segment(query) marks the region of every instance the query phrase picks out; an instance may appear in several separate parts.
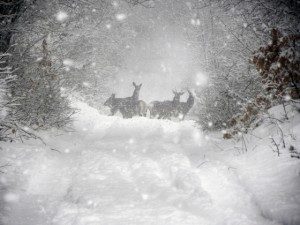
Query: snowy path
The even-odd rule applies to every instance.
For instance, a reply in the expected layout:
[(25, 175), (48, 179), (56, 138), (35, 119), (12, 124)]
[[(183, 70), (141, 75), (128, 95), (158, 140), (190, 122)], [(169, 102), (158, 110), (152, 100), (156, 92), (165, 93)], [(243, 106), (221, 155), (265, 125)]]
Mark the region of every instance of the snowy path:
[[(75, 123), (75, 133), (56, 135), (55, 131), (43, 135), (48, 147), (34, 141), (25, 144), (5, 144), (1, 153), (4, 158), (3, 162), (10, 164), (1, 178), (3, 186), (2, 193), (5, 203), (2, 207), (4, 225), (43, 225), (47, 224), (68, 225), (113, 225), (150, 224), (191, 225), (228, 224), (232, 225), (271, 224), (297, 224), (300, 220), (296, 213), (299, 208), (299, 192), (284, 195), (282, 199), (297, 197), (296, 201), (280, 203), (275, 195), (273, 200), (278, 202), (277, 209), (283, 209), (284, 216), (277, 218), (270, 210), (271, 206), (256, 197), (262, 197), (263, 192), (253, 193), (267, 183), (263, 180), (258, 180), (256, 190), (250, 177), (260, 173), (254, 165), (252, 169), (253, 173), (247, 175), (248, 170), (242, 170), (243, 156), (238, 160), (228, 160), (234, 156), (232, 152), (221, 152), (189, 121), (178, 123), (140, 118), (126, 120), (116, 117), (109, 117), (101, 115), (95, 110), (82, 103), (76, 103), (81, 110)], [(299, 174), (299, 162), (287, 164), (286, 170), (294, 169)], [(296, 189), (299, 182), (295, 180)], [(288, 178), (285, 182), (291, 182)], [(271, 189), (269, 195), (273, 194)]]

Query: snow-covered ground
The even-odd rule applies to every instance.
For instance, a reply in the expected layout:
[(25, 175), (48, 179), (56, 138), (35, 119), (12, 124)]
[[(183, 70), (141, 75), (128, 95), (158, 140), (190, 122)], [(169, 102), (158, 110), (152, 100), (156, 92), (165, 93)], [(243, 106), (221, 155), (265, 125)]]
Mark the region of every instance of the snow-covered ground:
[[(0, 166), (1, 185), (0, 216), (3, 225), (129, 225), (137, 224), (204, 225), (214, 224), (247, 225), (279, 224), (290, 225), (300, 224), (300, 159), (291, 158), (288, 149), (291, 144), (299, 150), (300, 126), (300, 117), (298, 112), (288, 121), (281, 122), (280, 106), (271, 109), (271, 117), (277, 117), (272, 124), (268, 118), (261, 126), (239, 140), (221, 140), (221, 134), (202, 133), (193, 121), (175, 122), (143, 118), (123, 119), (119, 117), (111, 117), (102, 115), (96, 110), (79, 101), (73, 104), (81, 111), (76, 115), (73, 132), (55, 131), (39, 133), (47, 145), (37, 140), (30, 140), (23, 143), (1, 143)], [(271, 137), (278, 144), (281, 155), (277, 156), (276, 147), (271, 141)], [(286, 149), (282, 147), (281, 128), (283, 130)]]

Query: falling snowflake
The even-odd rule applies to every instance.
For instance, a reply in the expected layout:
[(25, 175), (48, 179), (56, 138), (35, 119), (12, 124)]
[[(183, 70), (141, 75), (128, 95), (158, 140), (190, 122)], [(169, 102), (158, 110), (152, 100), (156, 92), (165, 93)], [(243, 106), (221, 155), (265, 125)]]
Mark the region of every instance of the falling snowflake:
[(124, 14), (116, 14), (116, 18), (118, 21), (122, 21), (126, 19), (128, 17)]
[(289, 95), (285, 95), (284, 98), (285, 101), (290, 101), (291, 100), (291, 96)]
[(113, 1), (112, 4), (114, 7), (118, 7), (118, 5), (119, 5), (117, 1)]
[(194, 25), (196, 24), (196, 21), (193, 19), (191, 19), (191, 24)]
[(42, 57), (38, 57), (36, 60), (36, 62), (40, 62), (43, 58)]
[(74, 65), (74, 61), (70, 59), (65, 59), (64, 58), (63, 63), (65, 66), (69, 66), (70, 67)]
[(136, 141), (132, 138), (130, 138), (128, 142), (130, 144), (134, 144), (135, 142)]
[(84, 85), (82, 86), (89, 87), (90, 85), (90, 83), (86, 82), (81, 83)]
[(56, 17), (57, 21), (62, 22), (63, 22), (68, 18), (68, 14), (67, 13), (63, 11), (59, 11), (56, 15)]

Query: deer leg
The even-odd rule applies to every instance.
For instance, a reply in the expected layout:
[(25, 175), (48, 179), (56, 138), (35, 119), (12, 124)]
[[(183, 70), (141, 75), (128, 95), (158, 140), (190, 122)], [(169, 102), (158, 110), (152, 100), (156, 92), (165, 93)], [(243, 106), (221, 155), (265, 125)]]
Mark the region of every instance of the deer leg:
[(125, 108), (121, 108), (120, 111), (121, 114), (123, 118), (127, 118), (127, 114), (125, 110), (123, 109)]
[(151, 108), (150, 109), (149, 107), (150, 117), (152, 120), (155, 116), (154, 110)]
[(112, 116), (116, 114), (115, 113), (117, 112), (117, 109), (113, 108), (111, 108), (110, 112), (111, 110), (111, 114), (108, 116)]
[(143, 113), (141, 109), (138, 109), (137, 111), (139, 116), (143, 116)]
[(159, 119), (165, 119), (166, 117), (166, 115), (165, 114), (161, 114), (159, 117)]

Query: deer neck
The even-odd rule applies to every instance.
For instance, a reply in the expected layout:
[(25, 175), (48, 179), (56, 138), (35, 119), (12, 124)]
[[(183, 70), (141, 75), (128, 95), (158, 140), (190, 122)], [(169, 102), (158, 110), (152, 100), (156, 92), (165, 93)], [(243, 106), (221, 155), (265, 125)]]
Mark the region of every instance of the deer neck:
[(139, 100), (139, 91), (135, 90), (134, 91), (132, 96), (132, 100), (137, 101)]
[(174, 106), (175, 105), (178, 105), (180, 101), (180, 98), (178, 98), (174, 97), (172, 102)]

